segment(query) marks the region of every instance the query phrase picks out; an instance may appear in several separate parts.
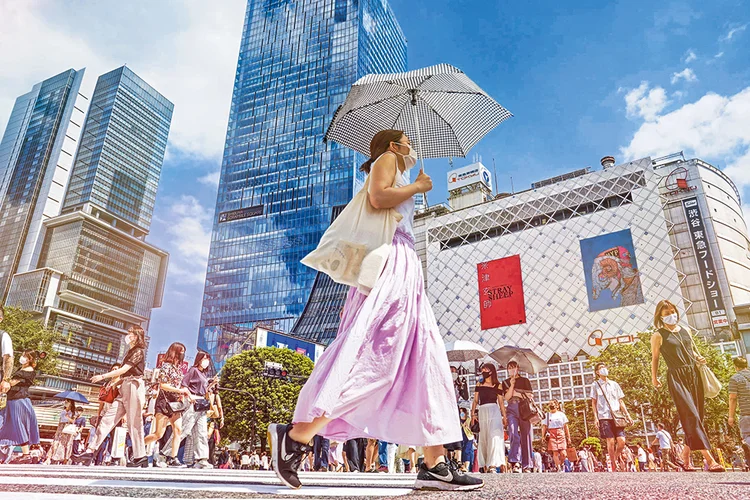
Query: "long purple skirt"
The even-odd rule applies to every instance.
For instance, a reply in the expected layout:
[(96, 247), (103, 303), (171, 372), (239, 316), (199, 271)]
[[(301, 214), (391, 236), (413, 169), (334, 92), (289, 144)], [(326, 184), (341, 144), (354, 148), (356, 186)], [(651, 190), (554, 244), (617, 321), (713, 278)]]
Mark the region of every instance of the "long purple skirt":
[(293, 422), (309, 422), (324, 415), (332, 420), (318, 433), (329, 439), (341, 442), (354, 438), (365, 437), (404, 445), (429, 446), (461, 441), (462, 437), (450, 369), (443, 341), (424, 289), (422, 267), (411, 236), (399, 230), (395, 234), (391, 251), (384, 270), (369, 295), (363, 295), (354, 288), (349, 291), (337, 336), (317, 362), (311, 375), (300, 394)]

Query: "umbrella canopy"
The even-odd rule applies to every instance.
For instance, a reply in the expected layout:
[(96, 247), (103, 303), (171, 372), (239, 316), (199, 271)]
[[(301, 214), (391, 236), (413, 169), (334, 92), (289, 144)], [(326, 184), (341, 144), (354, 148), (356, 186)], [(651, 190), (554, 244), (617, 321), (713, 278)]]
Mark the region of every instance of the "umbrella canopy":
[(529, 373), (536, 373), (548, 367), (548, 363), (534, 353), (531, 349), (514, 346), (504, 346), (490, 353), (490, 357), (505, 367), (511, 361), (517, 361), (520, 370)]
[(461, 362), (470, 361), (486, 357), (489, 353), (485, 348), (473, 342), (462, 340), (458, 340), (445, 344), (449, 362)]
[(385, 129), (403, 130), (410, 138), (423, 166), (423, 159), (456, 156), (465, 157), (470, 149), (486, 134), (512, 114), (488, 95), (459, 69), (446, 63), (398, 74), (373, 74), (364, 76), (353, 85), (345, 101), (337, 110), (326, 134), (325, 141), (332, 140), (370, 157), (370, 141), (376, 133)]
[(88, 404), (89, 400), (82, 394), (78, 392), (74, 391), (64, 391), (66, 392), (59, 393), (54, 396), (54, 398), (67, 399), (84, 404)]

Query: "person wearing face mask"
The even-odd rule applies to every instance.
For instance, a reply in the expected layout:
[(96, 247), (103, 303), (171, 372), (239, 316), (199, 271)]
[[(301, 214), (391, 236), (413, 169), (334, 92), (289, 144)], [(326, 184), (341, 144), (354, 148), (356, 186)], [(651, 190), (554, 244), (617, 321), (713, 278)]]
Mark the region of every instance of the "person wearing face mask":
[(594, 424), (599, 428), (600, 438), (606, 440), (608, 453), (612, 464), (612, 471), (622, 471), (619, 466), (619, 458), (626, 443), (625, 428), (617, 426), (615, 417), (622, 412), (630, 425), (633, 423), (624, 401), (624, 393), (618, 383), (608, 378), (609, 372), (605, 363), (600, 362), (595, 365), (595, 374), (598, 378), (592, 385), (590, 394), (594, 416)]
[[(405, 443), (424, 447), (424, 464), (420, 466), (415, 485), (416, 489), (471, 490), (483, 486), (483, 480), (450, 469), (445, 459), (443, 444), (461, 441), (462, 437), (447, 354), (433, 311), (425, 294), (421, 263), (414, 247), (413, 219), (415, 208), (414, 195), (432, 190), (431, 178), (420, 169), (413, 182), (411, 169), (417, 161), (409, 136), (398, 130), (384, 130), (376, 133), (370, 144), (370, 158), (359, 168), (368, 174), (367, 185), (368, 211), (396, 210), (401, 217), (394, 234), (385, 265), (368, 294), (353, 286), (349, 291), (336, 338), (316, 362), (314, 369), (301, 391), (291, 425), (271, 424), (269, 430), (274, 471), (282, 483), (294, 489), (302, 486), (297, 474), (298, 466), (310, 450), (309, 443), (316, 434), (341, 442), (354, 438), (365, 437), (392, 443)], [(416, 387), (413, 381), (430, 382)]]
[(462, 442), (461, 457), (461, 468), (462, 472), (469, 472), (474, 460), (474, 435), (470, 428), (471, 420), (469, 417), (469, 410), (463, 407), (459, 409), (459, 417), (461, 424), (463, 438)]
[(497, 468), (505, 465), (505, 450), (504, 427), (507, 421), (506, 417), (502, 391), (495, 366), (489, 362), (481, 366), (481, 377), (476, 385), (472, 408), (472, 423), (479, 422), (479, 434), (477, 451), (478, 457), (478, 466), (491, 473), (497, 472)]
[(3, 451), (0, 455), (0, 460), (10, 460), (13, 448), (21, 445), (22, 455), (13, 463), (29, 464), (33, 463), (30, 453), (30, 445), (36, 445), (40, 443), (37, 420), (29, 396), (29, 388), (34, 382), (36, 374), (35, 369), (40, 353), (32, 350), (25, 350), (19, 358), (20, 369), (11, 375), (8, 381), (10, 388), (7, 394), (7, 404), (0, 412), (0, 447)]
[(96, 431), (95, 439), (90, 440), (86, 451), (82, 454), (73, 456), (73, 462), (90, 465), (98, 448), (105, 438), (125, 416), (132, 445), (133, 460), (126, 465), (130, 467), (148, 467), (148, 459), (144, 439), (144, 431), (142, 417), (142, 412), (145, 401), (146, 389), (143, 377), (145, 366), (145, 331), (139, 326), (131, 326), (126, 337), (129, 348), (119, 368), (100, 375), (96, 375), (91, 378), (92, 383), (98, 383), (105, 380), (121, 377), (121, 383), (119, 387), (119, 394), (112, 404), (102, 416)]
[(691, 335), (687, 330), (679, 325), (680, 315), (674, 304), (667, 300), (661, 300), (656, 307), (654, 317), (654, 325), (656, 332), (651, 336), (652, 359), (651, 367), (652, 383), (657, 390), (663, 385), (658, 378), (659, 356), (663, 357), (667, 367), (667, 383), (670, 394), (676, 406), (683, 431), (685, 435), (686, 445), (682, 451), (683, 471), (696, 471), (689, 464), (690, 450), (700, 450), (711, 472), (724, 472), (725, 470), (713, 457), (710, 451), (711, 446), (703, 423), (705, 402), (702, 382), (698, 370), (698, 365), (707, 363), (705, 358), (695, 351)]
[[(168, 453), (173, 449), (178, 449), (180, 440), (187, 439), (184, 452), (184, 459), (186, 464), (194, 464), (192, 468), (205, 469), (210, 469), (214, 467), (209, 463), (208, 428), (207, 412), (210, 408), (210, 404), (207, 398), (209, 390), (208, 386), (209, 382), (206, 373), (210, 365), (210, 357), (208, 353), (199, 351), (196, 356), (194, 363), (182, 380), (182, 386), (188, 390), (191, 398), (195, 403), (189, 405), (182, 415), (182, 434), (178, 438), (173, 434), (163, 448)], [(161, 456), (156, 464), (162, 467), (163, 461)], [(174, 439), (177, 439), (177, 446), (173, 446)], [(174, 453), (166, 459), (174, 458)]]
[(510, 361), (507, 366), (509, 377), (503, 381), (502, 388), (507, 406), (508, 431), (510, 439), (510, 448), (509, 461), (512, 465), (512, 472), (516, 473), (533, 471), (533, 453), (531, 424), (520, 416), (520, 404), (523, 399), (533, 401), (533, 391), (529, 379), (520, 375), (517, 361)]

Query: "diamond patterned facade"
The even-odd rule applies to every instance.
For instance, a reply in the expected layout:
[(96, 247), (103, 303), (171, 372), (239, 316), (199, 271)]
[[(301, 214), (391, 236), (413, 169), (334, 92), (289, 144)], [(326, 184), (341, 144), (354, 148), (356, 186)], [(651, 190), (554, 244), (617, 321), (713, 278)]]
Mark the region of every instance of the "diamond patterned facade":
[[(661, 176), (654, 171), (650, 157), (513, 195), (432, 219), (427, 225), (428, 293), (445, 340), (459, 338), (477, 342), (490, 349), (504, 345), (515, 345), (532, 348), (545, 360), (556, 354), (563, 359), (571, 359), (583, 353), (592, 354), (612, 342), (628, 342), (633, 334), (649, 327), (656, 302), (665, 297), (689, 309), (690, 301), (684, 301), (680, 286), (685, 277), (677, 269), (674, 258), (677, 250), (671, 243), (659, 188)], [(630, 229), (645, 303), (590, 312), (583, 267), (580, 240), (624, 230)], [(480, 325), (480, 306), (476, 264), (520, 254), (527, 323), (483, 330)]]

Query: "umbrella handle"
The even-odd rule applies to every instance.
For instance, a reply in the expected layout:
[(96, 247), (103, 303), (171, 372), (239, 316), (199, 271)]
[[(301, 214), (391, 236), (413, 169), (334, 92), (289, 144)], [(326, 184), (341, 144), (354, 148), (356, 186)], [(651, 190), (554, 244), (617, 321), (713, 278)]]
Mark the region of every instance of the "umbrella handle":
[[(417, 93), (416, 89), (411, 89), (412, 98), (411, 103), (412, 105), (414, 122), (417, 135), (417, 150), (418, 156), (420, 163), (420, 172), (424, 172), (424, 161), (421, 149), (421, 134), (418, 115), (417, 114)], [(428, 208), (427, 193), (423, 193), (424, 201), (424, 209)]]

